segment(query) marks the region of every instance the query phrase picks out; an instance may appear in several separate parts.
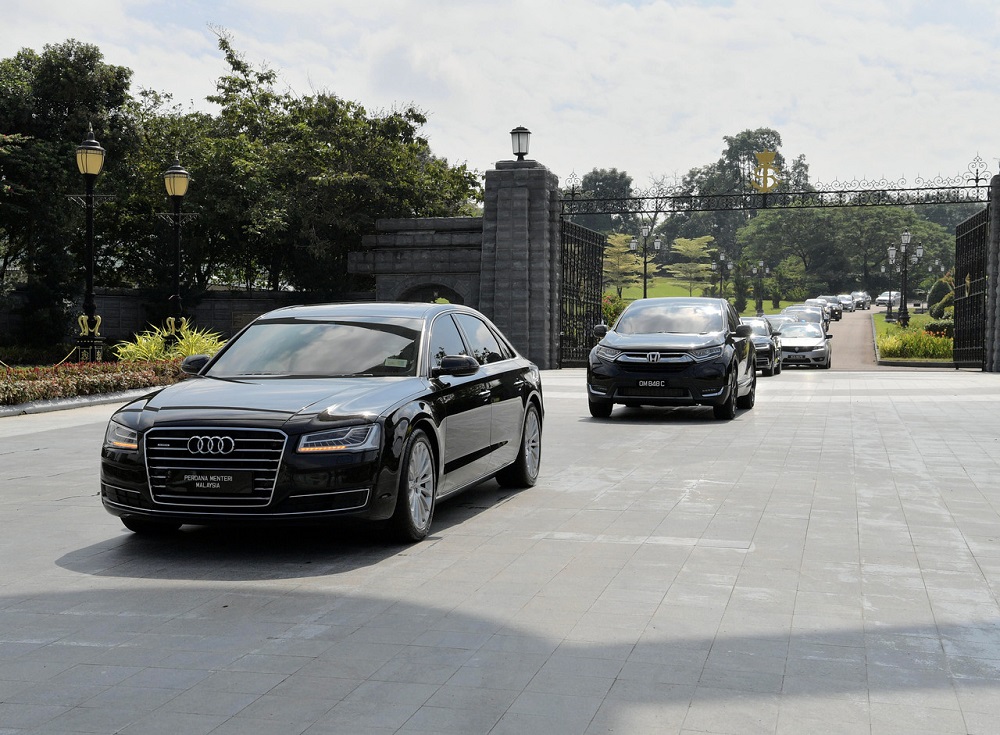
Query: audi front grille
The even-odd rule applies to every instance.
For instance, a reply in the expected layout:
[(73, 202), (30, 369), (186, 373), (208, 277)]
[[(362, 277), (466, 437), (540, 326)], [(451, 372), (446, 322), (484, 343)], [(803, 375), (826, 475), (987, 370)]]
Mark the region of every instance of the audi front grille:
[[(151, 496), (155, 503), (174, 506), (206, 508), (262, 507), (268, 505), (272, 498), (287, 437), (284, 432), (268, 429), (178, 427), (151, 429), (145, 436), (145, 458)], [(188, 478), (204, 478), (213, 482), (192, 482)], [(214, 482), (223, 477), (225, 482)]]

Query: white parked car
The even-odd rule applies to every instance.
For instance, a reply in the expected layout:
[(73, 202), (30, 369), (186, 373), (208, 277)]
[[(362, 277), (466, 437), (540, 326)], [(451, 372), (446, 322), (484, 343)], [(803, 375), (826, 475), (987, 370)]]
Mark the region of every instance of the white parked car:
[[(884, 291), (876, 298), (875, 302), (876, 306), (888, 306), (890, 298), (890, 291)], [(893, 307), (900, 305), (901, 294), (897, 291), (891, 291), (891, 297)]]

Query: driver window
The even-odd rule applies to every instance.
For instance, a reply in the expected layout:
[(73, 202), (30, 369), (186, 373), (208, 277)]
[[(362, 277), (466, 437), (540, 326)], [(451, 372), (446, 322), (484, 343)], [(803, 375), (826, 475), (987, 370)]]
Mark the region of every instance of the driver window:
[(440, 366), (442, 358), (447, 355), (459, 355), (468, 353), (460, 333), (451, 316), (446, 314), (437, 318), (431, 327), (429, 346), (429, 362), (432, 368)]

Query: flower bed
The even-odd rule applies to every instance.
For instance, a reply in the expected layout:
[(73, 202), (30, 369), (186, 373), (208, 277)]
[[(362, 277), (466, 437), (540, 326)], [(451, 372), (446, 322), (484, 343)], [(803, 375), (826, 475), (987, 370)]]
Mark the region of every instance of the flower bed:
[(133, 363), (73, 363), (50, 367), (8, 368), (0, 374), (0, 405), (15, 405), (28, 402), (109, 393), (171, 384), (181, 379), (180, 360)]

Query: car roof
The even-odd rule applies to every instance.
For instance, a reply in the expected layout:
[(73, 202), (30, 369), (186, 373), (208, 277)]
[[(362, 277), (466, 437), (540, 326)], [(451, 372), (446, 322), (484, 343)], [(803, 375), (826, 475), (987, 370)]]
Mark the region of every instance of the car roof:
[(462, 305), (447, 303), (443, 304), (423, 302), (351, 302), (288, 306), (262, 314), (258, 319), (273, 319), (296, 318), (319, 319), (351, 317), (396, 318), (407, 318), (426, 319), (444, 311), (458, 311), (482, 316), (477, 311)]

